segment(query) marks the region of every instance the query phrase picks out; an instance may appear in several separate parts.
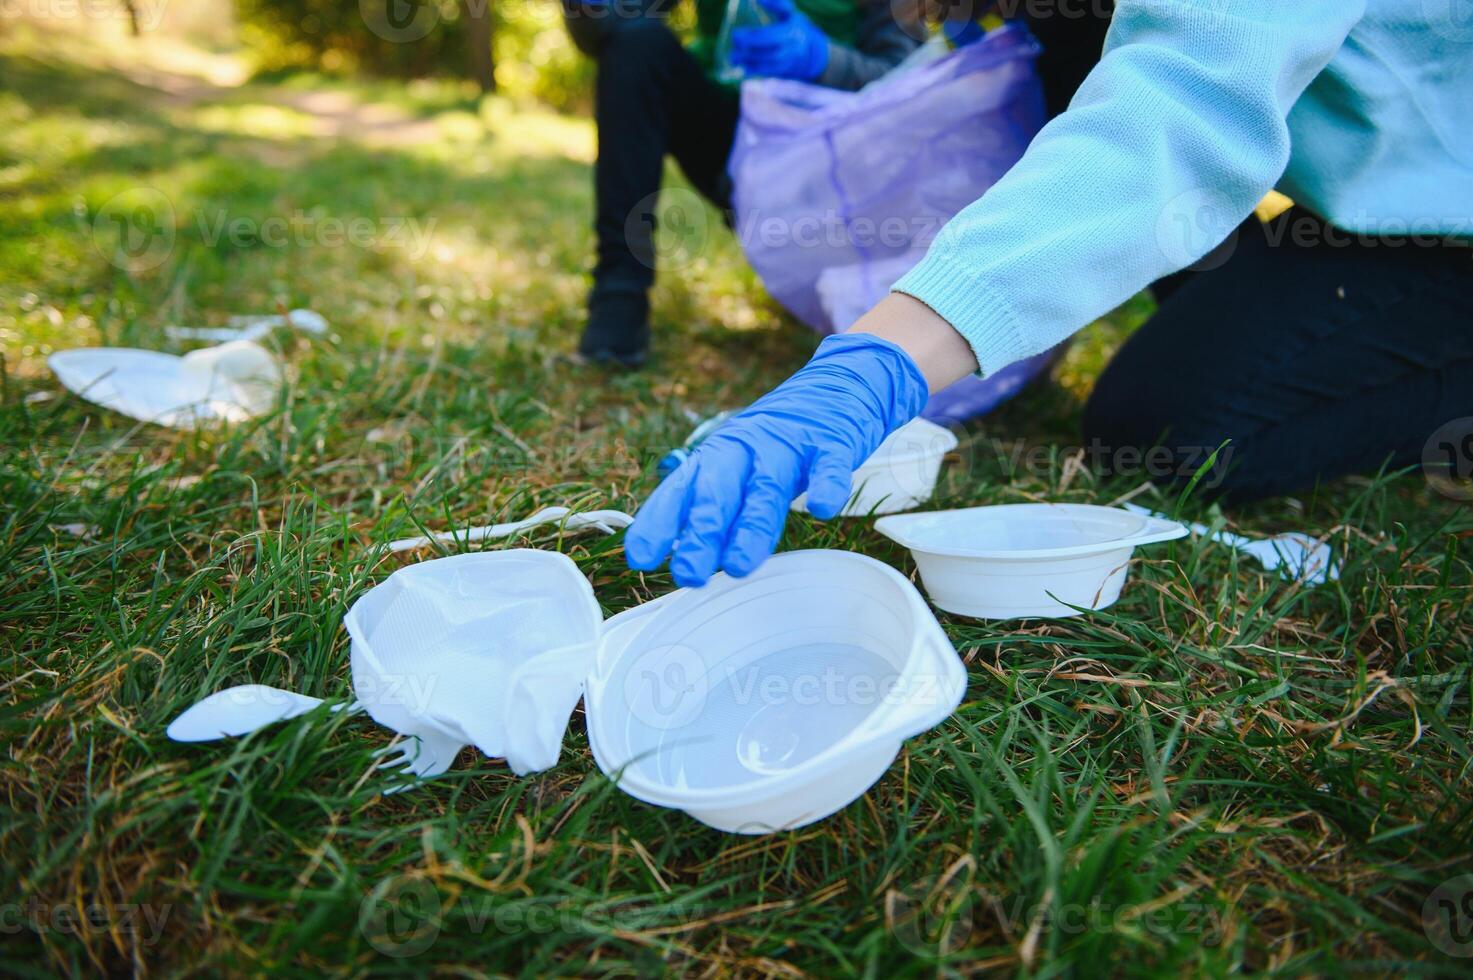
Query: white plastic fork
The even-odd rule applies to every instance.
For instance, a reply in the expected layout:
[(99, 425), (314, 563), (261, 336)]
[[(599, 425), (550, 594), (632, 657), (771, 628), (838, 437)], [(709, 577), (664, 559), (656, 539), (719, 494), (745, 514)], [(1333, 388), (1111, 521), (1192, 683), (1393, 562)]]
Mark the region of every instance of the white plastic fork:
[(483, 527), (476, 527), (393, 541), (387, 546), (391, 552), (403, 552), (425, 547), (433, 543), (466, 544), (509, 536), (543, 524), (562, 522), (568, 531), (591, 527), (610, 535), (632, 523), (633, 515), (611, 509), (576, 514), (566, 507), (547, 507), (522, 520)]
[[(1225, 530), (1217, 531), (1198, 523), (1187, 524), (1193, 533), (1227, 545), (1255, 559), (1267, 570), (1277, 571), (1284, 578), (1310, 585), (1316, 585), (1340, 579), (1340, 568), (1329, 545), (1301, 532), (1289, 532), (1262, 539), (1243, 536)], [(1160, 518), (1166, 516), (1127, 502), (1123, 507), (1135, 514)]]
[(408, 781), (392, 785), (385, 792), (390, 795), (410, 788), (418, 781), (441, 775), (449, 769), (465, 745), (452, 738), (439, 733), (424, 732), (418, 735), (398, 738), (388, 746), (377, 752), (382, 760), (375, 768), (379, 770), (395, 769), (400, 776), (411, 777)]

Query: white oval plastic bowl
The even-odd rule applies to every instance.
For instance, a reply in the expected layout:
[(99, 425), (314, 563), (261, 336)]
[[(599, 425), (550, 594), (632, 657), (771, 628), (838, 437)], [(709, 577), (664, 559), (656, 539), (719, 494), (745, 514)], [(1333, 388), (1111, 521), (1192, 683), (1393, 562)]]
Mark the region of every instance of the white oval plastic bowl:
[(796, 828), (823, 818), (853, 801), (880, 777), (896, 757), (904, 739), (935, 726), (954, 710), (965, 690), (966, 671), (934, 616), (909, 581), (888, 566), (861, 555), (829, 550), (779, 554), (746, 580), (719, 575), (701, 589), (682, 590), (610, 619), (585, 694), (590, 745), (600, 767), (632, 796), (656, 805), (678, 808), (718, 830), (754, 834)]
[[(883, 441), (880, 446), (853, 474), (851, 497), (839, 516), (862, 516), (890, 514), (912, 509), (931, 499), (946, 454), (957, 447), (958, 439), (950, 430), (923, 419), (915, 419), (898, 429)], [(807, 511), (806, 493), (792, 502), (791, 510)]]
[(1181, 524), (1096, 505), (1043, 503), (990, 506), (887, 517), (875, 523), (877, 530), (911, 550), (928, 595), (937, 607), (955, 614), (983, 619), (1058, 618), (1106, 608), (1118, 599), (1126, 580), (1129, 563), (1134, 547), (1184, 537), (1189, 531)]

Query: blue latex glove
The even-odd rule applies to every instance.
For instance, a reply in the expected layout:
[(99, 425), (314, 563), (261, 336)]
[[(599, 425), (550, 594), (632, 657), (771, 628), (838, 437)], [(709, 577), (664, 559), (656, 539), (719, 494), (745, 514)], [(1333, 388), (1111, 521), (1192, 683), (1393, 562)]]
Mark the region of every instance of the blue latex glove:
[(772, 18), (772, 22), (761, 26), (734, 28), (731, 37), (731, 63), (750, 75), (813, 81), (820, 77), (829, 63), (829, 41), (825, 34), (806, 16), (795, 9), (791, 0), (757, 0)]
[(737, 577), (749, 574), (771, 555), (780, 539), (791, 500), (807, 490), (809, 513), (824, 519), (835, 517), (849, 500), (853, 470), (869, 457), (888, 434), (918, 415), (928, 399), (928, 385), (914, 361), (900, 347), (867, 333), (827, 337), (804, 368), (744, 411), (722, 424), (662, 483), (640, 509), (624, 540), (628, 566), (644, 572), (658, 567), (672, 551), (671, 571), (678, 586), (701, 586), (720, 568)]

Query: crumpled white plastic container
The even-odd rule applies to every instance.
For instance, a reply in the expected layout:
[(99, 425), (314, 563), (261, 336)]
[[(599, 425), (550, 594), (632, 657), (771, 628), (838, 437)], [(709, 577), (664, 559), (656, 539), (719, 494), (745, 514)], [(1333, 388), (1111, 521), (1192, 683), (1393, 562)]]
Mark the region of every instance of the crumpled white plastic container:
[(568, 721), (582, 693), (582, 680), (603, 622), (590, 585), (571, 560), (556, 552), (516, 549), (454, 556), (402, 568), (357, 601), (347, 615), (355, 694), (374, 720), (405, 735), (437, 735), (475, 746), (488, 756), (503, 758), (519, 776), (555, 765)]
[(247, 420), (265, 414), (275, 405), (283, 382), (283, 370), (275, 355), (250, 340), (238, 340), (180, 355), (130, 348), (83, 348), (56, 352), (47, 363), (64, 387), (90, 402), (140, 421), (186, 430)]

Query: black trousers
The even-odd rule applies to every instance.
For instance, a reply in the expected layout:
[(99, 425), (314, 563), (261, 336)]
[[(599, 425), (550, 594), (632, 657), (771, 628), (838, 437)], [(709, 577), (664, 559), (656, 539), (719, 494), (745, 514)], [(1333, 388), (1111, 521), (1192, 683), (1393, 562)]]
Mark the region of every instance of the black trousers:
[[(1104, 470), (1130, 470), (1165, 481), (1178, 480), (1220, 444), (1230, 443), (1199, 487), (1237, 502), (1310, 489), (1320, 481), (1351, 473), (1416, 465), (1428, 438), (1445, 423), (1473, 415), (1473, 247), (1434, 241), (1358, 236), (1335, 229), (1303, 209), (1295, 208), (1265, 225), (1252, 217), (1195, 271), (1180, 272), (1154, 285), (1159, 311), (1126, 342), (1099, 378), (1084, 411), (1085, 443), (1091, 459)], [(1019, 10), (1049, 52), (1038, 62), (1051, 112), (1060, 113), (1099, 55), (1108, 23), (1108, 3), (1078, 3), (1088, 16), (1060, 17), (1061, 6), (1043, 4), (1037, 17), (1025, 0)]]
[(583, 47), (598, 59), (595, 113), (598, 136), (598, 156), (595, 168), (597, 262), (594, 273), (595, 291), (644, 291), (653, 283), (657, 261), (656, 214), (664, 157), (671, 154), (693, 186), (720, 208), (729, 208), (730, 185), (726, 170), (738, 119), (737, 93), (716, 85), (658, 16), (619, 18)]

